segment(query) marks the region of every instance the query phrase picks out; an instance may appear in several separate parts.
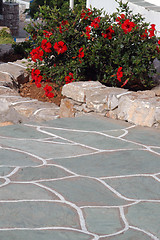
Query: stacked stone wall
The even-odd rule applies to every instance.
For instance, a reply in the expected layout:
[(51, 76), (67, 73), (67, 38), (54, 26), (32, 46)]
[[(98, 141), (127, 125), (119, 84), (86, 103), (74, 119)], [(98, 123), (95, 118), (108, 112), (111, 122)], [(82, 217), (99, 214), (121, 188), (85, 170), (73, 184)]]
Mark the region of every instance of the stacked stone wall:
[(7, 3), (7, 2), (3, 4), (3, 21), (4, 25), (8, 27), (8, 29), (9, 27), (13, 36), (18, 36), (19, 32), (19, 4), (15, 3)]

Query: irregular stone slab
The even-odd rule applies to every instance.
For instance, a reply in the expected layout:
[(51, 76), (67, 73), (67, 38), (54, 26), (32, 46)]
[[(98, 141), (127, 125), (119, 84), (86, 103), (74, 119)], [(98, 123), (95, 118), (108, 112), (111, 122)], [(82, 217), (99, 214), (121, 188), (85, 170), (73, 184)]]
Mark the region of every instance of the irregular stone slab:
[(156, 87), (151, 90), (152, 91), (154, 92), (156, 96), (160, 96), (160, 85)]
[(142, 200), (140, 199), (149, 200), (159, 200), (160, 198), (160, 183), (151, 177), (146, 177), (140, 176), (142, 177), (128, 177), (112, 179), (108, 179), (104, 180), (104, 181), (115, 189), (120, 193), (128, 198)]
[[(59, 119), (49, 122), (49, 125), (51, 127), (59, 128), (83, 130), (90, 131), (100, 131), (102, 132), (106, 130), (110, 130), (123, 129), (127, 127), (131, 126), (131, 124), (126, 122), (121, 121), (117, 121), (119, 122), (109, 119), (107, 119), (103, 117), (96, 114), (95, 115), (87, 116), (82, 116), (75, 118), (64, 118)], [(48, 124), (42, 123), (41, 125), (47, 126)]]
[(103, 235), (112, 234), (122, 230), (123, 228), (124, 230), (124, 226), (123, 222), (121, 222), (118, 209), (99, 208), (84, 208), (83, 211), (88, 231), (96, 234)]
[(74, 104), (70, 101), (72, 100), (66, 99), (62, 99), (61, 102), (59, 114), (60, 118), (67, 117), (75, 117), (75, 115)]
[[(92, 240), (93, 238), (94, 237), (86, 233), (75, 231), (77, 230), (70, 231), (65, 229), (65, 228), (62, 230), (42, 230), (38, 231), (32, 230), (25, 230), (17, 231), (19, 230), (9, 231), (0, 231), (0, 237), (1, 239), (5, 239), (12, 240), (10, 239), (23, 240), (21, 239), (26, 240), (49, 240), (53, 239), (58, 240)], [(146, 240), (148, 240), (147, 238)]]
[(4, 220), (0, 222), (0, 228), (32, 228), (55, 227), (70, 227), (80, 229), (79, 217), (76, 210), (71, 207), (70, 206), (63, 203), (57, 202), (48, 202), (43, 201), (39, 202), (40, 201), (33, 202), (27, 201), (25, 202), (18, 202), (4, 203), (0, 203), (0, 218)]
[(48, 121), (59, 118), (59, 107), (56, 106), (58, 105), (52, 104), (52, 107), (46, 106), (46, 108), (38, 108), (34, 113), (32, 117), (33, 117), (37, 120), (42, 121)]
[(13, 171), (15, 169), (12, 167), (0, 167), (0, 176), (3, 177), (7, 175)]
[(79, 131), (70, 131), (62, 130), (48, 129), (47, 131), (51, 133), (67, 139), (77, 143), (83, 144), (86, 146), (92, 147), (94, 148), (103, 150), (103, 149), (107, 150), (114, 149), (136, 149), (140, 147), (135, 144), (133, 142), (133, 144), (122, 140), (96, 133)]
[(42, 161), (34, 157), (28, 155), (24, 153), (18, 152), (15, 151), (11, 149), (9, 150), (0, 149), (0, 165), (5, 166), (15, 167), (20, 166), (37, 166), (43, 163), (42, 162)]
[(69, 179), (45, 182), (42, 184), (55, 190), (65, 197), (65, 199), (74, 203), (79, 206), (119, 206), (124, 205), (130, 203), (130, 202), (118, 197), (117, 195), (112, 192), (106, 187), (101, 183), (93, 179), (91, 179), (80, 177), (75, 177)]
[(27, 73), (26, 75), (24, 72), (24, 67), (18, 66), (13, 64), (5, 63), (4, 64), (0, 64), (0, 79), (5, 83), (2, 85), (8, 86), (12, 87), (17, 85), (17, 86), (21, 84), (29, 81), (29, 77)]
[(27, 200), (40, 199), (55, 200), (59, 200), (59, 196), (58, 198), (55, 194), (48, 191), (47, 190), (31, 184), (17, 184), (11, 183), (2, 188), (0, 188), (0, 200), (20, 200), (24, 199)]
[(117, 236), (109, 237), (105, 237), (98, 239), (101, 240), (125, 240), (123, 239), (128, 240), (135, 240), (133, 239), (138, 240), (152, 240), (154, 239), (150, 237), (146, 234), (142, 232), (130, 229), (126, 231), (121, 234), (115, 235)]
[(8, 121), (4, 122), (0, 122), (0, 127), (11, 125), (13, 125), (13, 123), (11, 122), (6, 122)]
[(62, 159), (58, 159), (50, 160), (49, 163), (54, 163), (59, 164), (64, 167), (78, 174), (87, 176), (98, 177), (104, 177), (117, 176), (137, 174), (153, 174), (159, 172), (160, 166), (159, 155), (153, 154), (147, 151), (137, 150), (129, 151), (121, 151), (106, 153), (102, 153), (94, 154), (86, 156), (82, 156), (74, 158)]
[(0, 135), (1, 136), (10, 138), (29, 139), (44, 139), (48, 138), (48, 135), (44, 133), (42, 133), (36, 130), (36, 128), (31, 128), (30, 126), (20, 125), (11, 125), (13, 126), (9, 126), (1, 128)]
[(31, 140), (26, 142), (25, 140), (20, 140), (15, 141), (15, 139), (0, 139), (0, 143), (5, 144), (5, 146), (11, 147), (12, 148), (16, 148), (22, 151), (28, 152), (29, 153), (46, 159), (49, 158), (55, 158), (72, 157), (76, 155), (84, 154), (88, 154), (94, 152), (95, 150), (87, 148), (82, 146), (62, 144), (58, 143), (55, 144), (51, 142), (47, 143), (48, 142), (33, 141)]
[(119, 97), (127, 93), (128, 90), (118, 88), (110, 87), (106, 87), (102, 89), (92, 90), (87, 90), (86, 93), (86, 106), (90, 109), (92, 109), (96, 111), (97, 112), (101, 112), (109, 110), (112, 110), (118, 107)]
[(9, 109), (10, 104), (8, 102), (5, 98), (0, 98), (0, 114), (7, 112)]
[(62, 169), (55, 166), (42, 166), (44, 167), (29, 168), (31, 167), (26, 168), (22, 168), (18, 170), (18, 172), (11, 177), (10, 178), (11, 180), (16, 181), (32, 181), (46, 179), (52, 179), (61, 178), (72, 175)]
[(129, 225), (137, 227), (152, 234), (158, 238), (160, 238), (160, 227), (159, 229), (160, 223), (160, 203), (141, 202), (141, 203), (135, 205), (128, 208), (128, 211), (126, 211), (126, 217), (129, 223)]
[(138, 126), (135, 128), (129, 129), (129, 131), (127, 135), (122, 138), (129, 140), (145, 145), (150, 146), (159, 146), (160, 148), (160, 129), (153, 129), (145, 128), (145, 129), (140, 126)]
[(156, 107), (159, 107), (160, 105), (160, 98), (152, 98), (149, 96), (148, 98), (148, 95), (137, 98), (137, 94), (140, 94), (138, 93), (133, 93), (127, 96), (122, 96), (119, 103), (118, 108), (118, 118), (122, 120), (126, 120), (137, 125), (146, 126), (151, 127), (156, 122), (155, 115)]
[(94, 90), (103, 88), (106, 87), (99, 82), (97, 81), (90, 81), (86, 82), (80, 81), (82, 82), (75, 82), (64, 85), (62, 89), (62, 95), (63, 95), (76, 101), (81, 102), (85, 102), (86, 94), (86, 90)]
[[(5, 179), (1, 178), (0, 179), (0, 188), (1, 186), (1, 185), (5, 183)], [(1, 191), (1, 187), (0, 189)]]

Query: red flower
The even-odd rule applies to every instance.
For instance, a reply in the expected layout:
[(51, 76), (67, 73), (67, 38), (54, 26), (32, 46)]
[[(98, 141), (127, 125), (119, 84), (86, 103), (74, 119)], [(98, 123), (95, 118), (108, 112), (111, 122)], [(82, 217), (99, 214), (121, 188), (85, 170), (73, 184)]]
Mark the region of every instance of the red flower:
[(64, 21), (62, 21), (62, 25), (64, 26), (70, 23), (66, 20)]
[(45, 95), (49, 98), (53, 98), (54, 96), (54, 95), (52, 92), (51, 94), (52, 88), (51, 86), (48, 86), (48, 84), (43, 88), (45, 92)]
[(160, 40), (159, 39), (158, 44), (160, 44)]
[(59, 53), (57, 54), (61, 54), (67, 51), (67, 47), (65, 43), (62, 41), (58, 41), (60, 42), (56, 42), (54, 45), (55, 52), (56, 51)]
[(149, 34), (150, 32), (149, 37), (151, 38), (155, 36), (155, 32), (156, 28), (155, 30), (155, 24), (151, 24), (151, 28), (149, 30)]
[(89, 9), (85, 10), (82, 10), (81, 17), (81, 19), (85, 18), (83, 19), (88, 19), (92, 13), (93, 12)]
[(130, 20), (128, 19), (124, 21), (124, 22), (121, 26), (125, 34), (128, 34), (126, 33), (133, 31), (131, 30), (135, 27), (135, 23), (134, 22), (130, 22)]
[(50, 42), (46, 42), (48, 41), (45, 39), (43, 39), (41, 45), (41, 47), (45, 52), (50, 53), (51, 51), (51, 49), (50, 49), (52, 46)]
[(79, 50), (79, 55), (75, 57), (71, 57), (74, 59), (78, 57), (81, 64), (81, 61), (82, 63), (81, 58), (85, 57), (84, 56), (84, 54), (83, 50), (82, 52), (83, 48), (82, 46)]
[(45, 30), (44, 29), (43, 34), (46, 38), (49, 38), (52, 34), (53, 36), (53, 33)]
[(42, 79), (42, 76), (39, 74), (41, 73), (39, 69), (32, 69), (31, 75), (32, 79), (31, 83), (33, 81), (35, 81), (36, 86), (39, 88), (41, 87), (41, 84), (40, 83)]
[(36, 48), (31, 51), (30, 54), (33, 61), (36, 62), (37, 58), (38, 59), (41, 61), (44, 59), (42, 58), (43, 54), (44, 54), (42, 50), (40, 50), (40, 46)]
[(100, 17), (98, 17), (94, 19), (91, 24), (92, 27), (97, 28), (99, 27), (100, 19)]
[(102, 33), (102, 36), (105, 38), (112, 39), (112, 34), (114, 33), (114, 29), (113, 31), (112, 26), (110, 26), (110, 27), (106, 29), (106, 33)]
[(144, 40), (148, 35), (148, 32), (146, 28), (145, 31), (141, 36)]
[(121, 20), (124, 19), (125, 19), (125, 15), (123, 14), (121, 14), (121, 17), (117, 17), (116, 21), (117, 21), (120, 26), (121, 24)]
[(121, 79), (123, 75), (122, 68), (123, 67), (119, 67), (116, 75), (117, 75), (117, 79), (120, 83), (121, 81)]
[(72, 82), (76, 79), (73, 79), (73, 73), (70, 72), (68, 77), (67, 75), (65, 78), (66, 85), (67, 84)]
[(62, 35), (62, 26), (61, 25), (57, 28), (59, 28), (59, 31)]
[(85, 33), (88, 39), (90, 39), (90, 36), (91, 28), (92, 27), (88, 26), (84, 29), (86, 29), (86, 33)]

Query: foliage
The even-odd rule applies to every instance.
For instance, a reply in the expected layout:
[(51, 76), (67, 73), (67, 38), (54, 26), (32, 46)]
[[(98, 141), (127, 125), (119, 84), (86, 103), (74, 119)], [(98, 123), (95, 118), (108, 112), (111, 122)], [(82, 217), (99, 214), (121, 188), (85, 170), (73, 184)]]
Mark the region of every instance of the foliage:
[(32, 77), (32, 81), (36, 83), (37, 87), (41, 87), (41, 81), (50, 81), (54, 82), (60, 86), (73, 81), (88, 80), (97, 80), (108, 86), (113, 86), (130, 88), (135, 89), (151, 89), (154, 85), (152, 77), (155, 71), (152, 61), (156, 58), (160, 59), (160, 41), (156, 36), (155, 24), (146, 23), (140, 14), (134, 15), (127, 5), (120, 1), (118, 11), (110, 15), (104, 14), (102, 10), (92, 9), (83, 9), (80, 11), (76, 9), (73, 11), (66, 9), (67, 13), (56, 8), (51, 8), (45, 5), (40, 8), (39, 21), (35, 22), (27, 27), (27, 31), (31, 36), (31, 42), (34, 46), (30, 54), (30, 59), (34, 61), (33, 69), (31, 69)]
[(4, 29), (0, 30), (0, 44), (9, 44), (14, 42), (14, 41), (11, 34), (8, 32), (8, 28), (2, 28)]
[[(69, 8), (69, 1), (67, 0), (33, 0), (32, 2), (31, 0), (30, 6), (29, 13), (32, 18), (34, 18), (36, 13), (40, 11), (40, 8), (38, 7), (45, 5), (50, 7), (51, 8), (57, 7), (55, 8), (60, 9), (62, 10), (60, 11), (62, 11)], [(74, 1), (76, 6), (76, 7), (81, 8), (83, 7), (81, 6), (85, 6), (85, 0), (76, 0)]]

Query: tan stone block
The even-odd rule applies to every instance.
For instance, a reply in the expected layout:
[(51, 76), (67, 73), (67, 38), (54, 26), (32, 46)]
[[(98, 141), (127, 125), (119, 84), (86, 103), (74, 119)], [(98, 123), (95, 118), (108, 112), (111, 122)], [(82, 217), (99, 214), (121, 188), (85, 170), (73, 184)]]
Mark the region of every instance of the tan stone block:
[(75, 112), (74, 105), (71, 100), (70, 100), (66, 98), (67, 99), (62, 99), (61, 102), (59, 113), (60, 118), (66, 118), (71, 117), (71, 118), (75, 117)]

